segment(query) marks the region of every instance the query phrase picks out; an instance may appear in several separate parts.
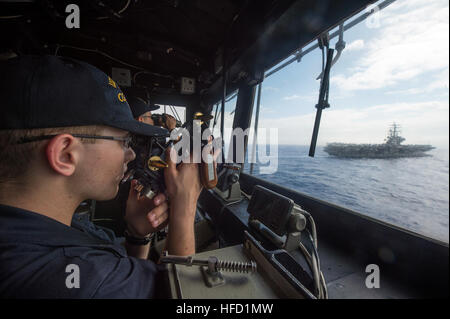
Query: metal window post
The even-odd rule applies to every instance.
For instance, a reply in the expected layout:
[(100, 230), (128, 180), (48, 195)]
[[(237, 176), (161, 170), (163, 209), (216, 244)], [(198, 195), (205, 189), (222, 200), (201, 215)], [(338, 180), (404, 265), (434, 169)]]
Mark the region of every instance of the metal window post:
[(256, 162), (256, 147), (257, 141), (258, 123), (259, 119), (260, 103), (261, 94), (262, 86), (262, 81), (258, 86), (257, 105), (255, 116), (254, 136), (252, 148), (252, 155), (250, 167), (250, 174), (253, 174), (254, 163)]

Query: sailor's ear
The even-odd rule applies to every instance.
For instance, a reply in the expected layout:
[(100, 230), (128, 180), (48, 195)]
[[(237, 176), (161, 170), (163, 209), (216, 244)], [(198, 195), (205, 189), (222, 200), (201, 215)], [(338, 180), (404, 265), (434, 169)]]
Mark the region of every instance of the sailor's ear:
[(76, 165), (79, 161), (79, 143), (73, 136), (69, 134), (61, 134), (52, 138), (46, 146), (45, 151), (47, 161), (52, 169), (57, 173), (66, 176), (70, 176), (75, 172)]

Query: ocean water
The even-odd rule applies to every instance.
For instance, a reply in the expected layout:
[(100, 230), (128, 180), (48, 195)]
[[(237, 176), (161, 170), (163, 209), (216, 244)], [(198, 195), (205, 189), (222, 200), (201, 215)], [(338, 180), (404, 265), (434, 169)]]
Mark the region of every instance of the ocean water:
[[(315, 157), (311, 159), (308, 155), (309, 146), (279, 145), (278, 150), (278, 170), (272, 174), (260, 174), (259, 165), (255, 164), (253, 175), (315, 197), (372, 217), (445, 242), (449, 243), (449, 150), (437, 148), (429, 152), (429, 157), (389, 159), (342, 159), (333, 157), (324, 152), (322, 147), (317, 147)], [(248, 173), (250, 165), (246, 164), (244, 171)]]

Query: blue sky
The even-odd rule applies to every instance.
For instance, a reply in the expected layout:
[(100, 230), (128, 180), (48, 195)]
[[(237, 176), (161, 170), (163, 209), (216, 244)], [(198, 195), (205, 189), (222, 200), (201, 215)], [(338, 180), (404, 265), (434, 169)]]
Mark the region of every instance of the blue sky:
[[(391, 124), (395, 122), (401, 126), (402, 134), (406, 139), (405, 143), (429, 144), (449, 150), (449, 0), (397, 0), (392, 4), (344, 33), (345, 48), (340, 58), (331, 70), (330, 101), (331, 107), (323, 111), (318, 140), (318, 146), (331, 142), (368, 143), (382, 143)], [(314, 79), (321, 73), (321, 51), (317, 49), (302, 58), (300, 63), (295, 62), (264, 80), (259, 121), (259, 128), (276, 128), (278, 132), (278, 144), (288, 144), (309, 145), (313, 128), (320, 82)], [(225, 115), (225, 142), (229, 141), (234, 114), (230, 114), (235, 108), (236, 98), (226, 104)], [(331, 47), (335, 48), (337, 37), (331, 40)], [(184, 110), (178, 108), (180, 116), (184, 117)], [(218, 136), (218, 126), (214, 135)], [(250, 133), (250, 143), (254, 140)]]
[[(318, 142), (319, 146), (331, 142), (382, 143), (389, 125), (394, 121), (400, 124), (407, 143), (428, 143), (448, 149), (449, 137), (449, 63), (449, 0), (398, 0), (367, 21), (360, 24), (345, 32), (344, 39), (346, 46), (340, 59), (331, 70), (330, 107), (323, 112)], [(319, 91), (319, 81), (315, 80), (321, 70), (321, 52), (317, 49), (302, 58), (300, 63), (295, 62), (264, 80), (259, 127), (278, 129), (279, 144), (295, 144), (306, 145), (310, 143)], [(232, 116), (228, 113), (234, 109), (235, 100), (226, 104), (226, 127), (232, 127)], [(331, 47), (334, 48), (337, 38), (331, 40)]]

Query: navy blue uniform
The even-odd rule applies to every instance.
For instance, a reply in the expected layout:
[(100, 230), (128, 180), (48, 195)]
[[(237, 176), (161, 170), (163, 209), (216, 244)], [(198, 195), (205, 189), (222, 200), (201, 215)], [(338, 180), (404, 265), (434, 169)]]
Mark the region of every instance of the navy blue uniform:
[[(83, 231), (74, 227), (70, 227), (45, 216), (18, 208), (0, 205), (0, 298), (149, 298), (154, 297), (157, 276), (161, 274), (161, 268), (150, 261), (128, 257), (125, 248), (112, 238), (100, 238), (87, 231)], [(73, 265), (79, 269), (79, 288), (74, 287), (68, 288), (67, 279), (74, 275)]]

